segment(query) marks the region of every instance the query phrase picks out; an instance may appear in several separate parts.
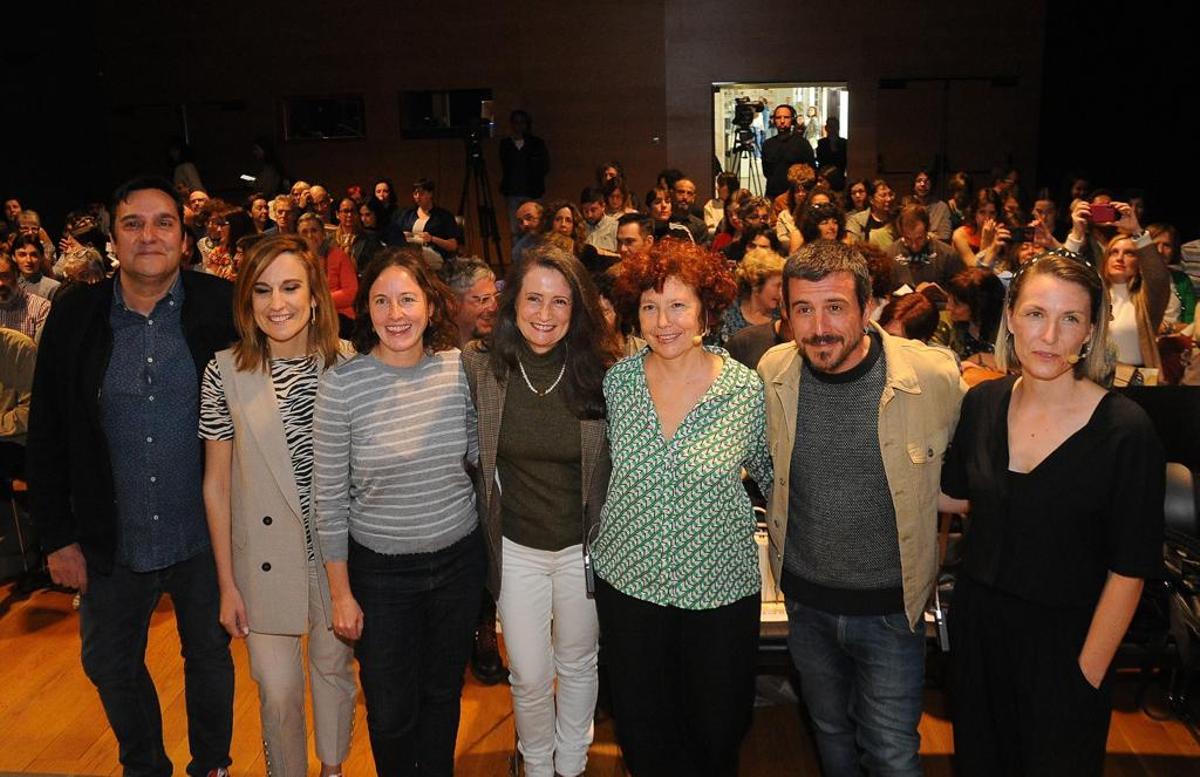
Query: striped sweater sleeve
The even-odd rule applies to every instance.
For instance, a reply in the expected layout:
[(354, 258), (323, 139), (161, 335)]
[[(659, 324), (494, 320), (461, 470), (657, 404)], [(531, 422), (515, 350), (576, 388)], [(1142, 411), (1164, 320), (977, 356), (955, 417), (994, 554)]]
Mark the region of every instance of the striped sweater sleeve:
[(350, 508), (350, 463), (351, 441), (350, 415), (346, 395), (341, 386), (337, 370), (332, 369), (325, 372), (319, 385), (314, 413), (314, 473), (313, 490), (316, 512), (318, 538), (326, 561), (346, 561), (348, 554), (348, 531)]

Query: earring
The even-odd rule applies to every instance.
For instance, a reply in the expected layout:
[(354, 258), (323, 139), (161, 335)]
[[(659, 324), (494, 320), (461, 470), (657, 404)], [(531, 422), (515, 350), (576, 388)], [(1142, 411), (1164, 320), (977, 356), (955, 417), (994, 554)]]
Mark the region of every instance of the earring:
[(316, 313), (317, 308), (315, 304), (310, 307), (311, 313), (311, 324), (315, 326), (317, 322)]
[(693, 336), (691, 340), (693, 347), (701, 347), (703, 343), (704, 337), (708, 336), (708, 327), (706, 326), (705, 330), (700, 334)]

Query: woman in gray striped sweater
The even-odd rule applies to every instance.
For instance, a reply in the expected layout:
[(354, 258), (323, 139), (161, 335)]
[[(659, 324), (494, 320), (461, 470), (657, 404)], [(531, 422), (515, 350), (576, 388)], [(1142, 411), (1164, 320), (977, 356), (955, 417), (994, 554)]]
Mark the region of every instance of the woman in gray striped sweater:
[(413, 248), (383, 249), (364, 271), (356, 301), (355, 357), (325, 373), (318, 390), (314, 423), (315, 489), (319, 539), (324, 555), (333, 603), (335, 631), (347, 640), (355, 640), (373, 755), (379, 775), (452, 775), (463, 673), (469, 657), (487, 564), (476, 512), (475, 493), (468, 469), (478, 462), (476, 418), (456, 343), (456, 327), (450, 314), (451, 292), (427, 269)]

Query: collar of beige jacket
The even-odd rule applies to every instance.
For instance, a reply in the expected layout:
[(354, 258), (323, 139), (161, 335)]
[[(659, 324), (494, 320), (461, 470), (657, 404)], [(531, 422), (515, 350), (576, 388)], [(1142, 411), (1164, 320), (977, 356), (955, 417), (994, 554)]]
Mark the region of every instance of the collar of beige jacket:
[[(868, 324), (880, 335), (886, 367), (886, 387), (911, 394), (921, 394), (921, 389), (917, 375), (909, 360), (902, 355), (903, 351), (910, 347), (904, 339), (891, 336), (874, 321)], [(778, 372), (771, 380), (774, 385), (784, 387), (793, 392), (798, 392), (803, 361), (800, 355), (798, 346), (794, 346), (789, 360), (784, 369)]]

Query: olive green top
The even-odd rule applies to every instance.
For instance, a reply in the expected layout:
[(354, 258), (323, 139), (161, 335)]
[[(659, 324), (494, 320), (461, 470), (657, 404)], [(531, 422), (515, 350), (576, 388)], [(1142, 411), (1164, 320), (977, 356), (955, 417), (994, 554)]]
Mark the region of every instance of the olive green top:
[[(541, 397), (531, 391), (519, 367), (510, 371), (498, 441), (497, 466), (501, 497), (501, 524), (503, 536), (518, 544), (540, 550), (556, 551), (581, 543), (583, 511), (581, 502), (582, 460), (580, 422), (565, 402), (565, 375), (552, 390)], [(564, 363), (564, 346), (560, 344), (556, 349), (540, 357), (525, 348), (521, 349), (520, 361), (533, 388), (543, 393), (558, 379)]]

